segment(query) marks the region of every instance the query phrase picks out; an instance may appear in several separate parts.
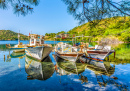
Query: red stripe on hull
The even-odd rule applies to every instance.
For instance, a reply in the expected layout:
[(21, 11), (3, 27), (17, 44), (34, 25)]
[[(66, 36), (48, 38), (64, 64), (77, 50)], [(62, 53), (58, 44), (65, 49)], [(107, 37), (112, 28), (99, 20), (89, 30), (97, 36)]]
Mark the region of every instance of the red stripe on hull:
[[(99, 54), (107, 54), (108, 52), (102, 51), (87, 51), (88, 54), (92, 54), (90, 53), (94, 54), (92, 53)], [(114, 53), (112, 52), (110, 52), (110, 53)]]
[(103, 61), (104, 60), (94, 58), (88, 57), (87, 58), (99, 61)]

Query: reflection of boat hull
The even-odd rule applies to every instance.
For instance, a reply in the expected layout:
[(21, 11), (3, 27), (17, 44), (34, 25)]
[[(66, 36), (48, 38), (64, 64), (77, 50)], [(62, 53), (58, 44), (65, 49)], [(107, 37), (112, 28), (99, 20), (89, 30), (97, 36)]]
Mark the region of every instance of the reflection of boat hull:
[(95, 60), (102, 61), (108, 56), (114, 52), (116, 51), (112, 50), (110, 52), (99, 50), (87, 50), (88, 58), (91, 58)]
[(23, 58), (25, 56), (25, 52), (17, 53), (13, 52), (10, 56), (12, 58)]
[(62, 53), (56, 52), (56, 55), (66, 60), (75, 62), (79, 56), (83, 56), (84, 53)]
[(102, 62), (94, 60), (89, 59), (84, 57), (81, 57), (77, 60), (80, 62), (85, 62), (86, 64), (87, 69), (93, 70), (92, 71), (96, 74), (104, 74), (109, 76), (113, 74), (115, 70), (115, 66), (113, 67), (111, 66), (109, 62)]
[(57, 64), (56, 68), (57, 66), (57, 72), (63, 75), (71, 74), (71, 73), (75, 74), (79, 74), (85, 71), (85, 68), (86, 64), (79, 63), (75, 63), (70, 61), (67, 61), (55, 55), (53, 55), (53, 56), (57, 63), (56, 66)]
[(47, 57), (53, 49), (52, 47), (42, 46), (40, 47), (33, 47), (27, 48), (25, 49), (26, 53), (26, 55), (34, 58), (40, 61), (41, 61)]
[(25, 65), (25, 70), (28, 75), (27, 78), (29, 80), (37, 79), (40, 80), (45, 80), (49, 78), (53, 75), (55, 68), (54, 70), (54, 65), (51, 60), (49, 56), (47, 56), (44, 60), (44, 62), (39, 62), (32, 59), (26, 56)]

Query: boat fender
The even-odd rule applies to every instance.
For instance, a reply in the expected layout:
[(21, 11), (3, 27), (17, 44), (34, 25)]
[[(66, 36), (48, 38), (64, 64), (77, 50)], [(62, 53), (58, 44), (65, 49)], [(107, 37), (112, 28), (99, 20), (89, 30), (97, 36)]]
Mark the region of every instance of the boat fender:
[(57, 66), (55, 64), (55, 70), (58, 70)]

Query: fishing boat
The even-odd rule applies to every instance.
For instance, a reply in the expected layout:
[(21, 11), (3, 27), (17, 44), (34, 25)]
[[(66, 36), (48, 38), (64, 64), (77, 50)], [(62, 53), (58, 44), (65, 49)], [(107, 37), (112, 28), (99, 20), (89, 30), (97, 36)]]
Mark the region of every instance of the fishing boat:
[(91, 49), (86, 49), (87, 58), (91, 58), (95, 60), (103, 61), (106, 57), (113, 53), (114, 53), (114, 57), (115, 55), (115, 50), (111, 50), (111, 46), (107, 46), (95, 45), (95, 49), (89, 50)]
[(26, 55), (34, 58), (41, 61), (45, 59), (50, 53), (53, 49), (53, 48), (51, 44), (44, 44), (44, 37), (40, 35), (35, 34), (31, 34), (30, 39), (30, 46), (29, 44), (25, 50), (26, 51)]
[(36, 79), (41, 80), (46, 80), (50, 78), (53, 74), (55, 70), (54, 65), (51, 60), (49, 56), (46, 57), (46, 60), (45, 58), (43, 62), (39, 62), (39, 61), (34, 59), (27, 56), (25, 58), (25, 72), (28, 74), (27, 79), (28, 80), (32, 80)]
[(55, 54), (60, 57), (66, 60), (75, 62), (77, 59), (79, 57), (84, 55), (84, 51), (82, 47), (83, 46), (77, 46), (73, 47), (73, 46), (66, 43), (60, 42), (55, 46)]
[(17, 52), (15, 53), (21, 52), (25, 52), (25, 48), (27, 48), (27, 45), (26, 44), (22, 44), (22, 42), (20, 42), (20, 33), (18, 33), (18, 44), (14, 45), (13, 48), (10, 44), (6, 44), (6, 47), (10, 49), (13, 49), (13, 52)]

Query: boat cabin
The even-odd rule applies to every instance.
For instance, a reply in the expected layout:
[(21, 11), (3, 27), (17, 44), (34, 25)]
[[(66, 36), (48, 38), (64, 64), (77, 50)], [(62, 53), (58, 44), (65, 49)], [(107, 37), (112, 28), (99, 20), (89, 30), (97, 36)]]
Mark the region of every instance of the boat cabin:
[(39, 46), (44, 44), (44, 36), (42, 35), (35, 34), (31, 34), (30, 37), (30, 46)]

